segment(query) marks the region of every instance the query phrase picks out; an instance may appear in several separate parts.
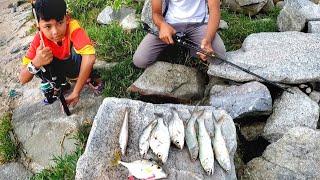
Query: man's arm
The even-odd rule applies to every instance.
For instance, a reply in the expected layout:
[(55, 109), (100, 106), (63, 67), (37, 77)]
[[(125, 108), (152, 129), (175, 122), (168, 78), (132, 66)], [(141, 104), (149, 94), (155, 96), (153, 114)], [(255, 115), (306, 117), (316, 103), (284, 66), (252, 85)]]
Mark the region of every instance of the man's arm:
[(72, 93), (66, 98), (66, 101), (68, 105), (72, 105), (73, 106), (79, 101), (80, 93), (87, 80), (89, 77), (96, 59), (95, 55), (82, 55), (82, 59), (79, 76)]
[(218, 29), (220, 21), (220, 1), (218, 0), (208, 0), (209, 16), (208, 25), (206, 34), (205, 38), (209, 41), (212, 42)]
[[(220, 1), (218, 0), (208, 0), (209, 16), (206, 34), (201, 42), (201, 48), (209, 53), (213, 53), (214, 51), (212, 47), (212, 42), (214, 39), (219, 26), (220, 20)], [(206, 61), (208, 57), (203, 54), (199, 53), (198, 54), (202, 60)]]
[(173, 44), (174, 42), (172, 38), (172, 34), (173, 36), (176, 32), (176, 30), (166, 22), (162, 14), (162, 0), (152, 0), (152, 16), (154, 24), (158, 27), (159, 31), (159, 38), (167, 44)]

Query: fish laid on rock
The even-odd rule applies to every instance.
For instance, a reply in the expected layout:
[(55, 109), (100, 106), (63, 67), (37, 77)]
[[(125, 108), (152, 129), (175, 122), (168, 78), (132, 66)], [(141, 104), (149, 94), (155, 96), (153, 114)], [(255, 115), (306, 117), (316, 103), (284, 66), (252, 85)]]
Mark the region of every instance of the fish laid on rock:
[(145, 157), (147, 153), (150, 146), (149, 141), (151, 134), (152, 130), (153, 130), (157, 123), (157, 120), (152, 120), (154, 121), (151, 121), (143, 131), (143, 132), (139, 139), (139, 152), (142, 157)]
[(199, 147), (197, 138), (197, 134), (195, 128), (195, 123), (198, 117), (202, 116), (202, 115), (204, 112), (204, 110), (201, 110), (197, 112), (195, 110), (191, 113), (191, 117), (189, 120), (187, 124), (187, 126), (185, 130), (185, 136), (186, 144), (187, 144), (191, 159), (191, 160), (195, 161), (197, 159), (199, 152)]
[(180, 118), (178, 113), (176, 109), (177, 108), (172, 108), (172, 117), (168, 124), (168, 126), (171, 142), (176, 145), (179, 149), (183, 149), (184, 145), (185, 131), (183, 120)]
[(162, 117), (160, 116), (159, 115), (157, 122), (157, 124), (153, 130), (152, 130), (150, 138), (150, 146), (152, 150), (163, 163), (164, 163), (167, 161), (169, 152), (170, 144), (170, 138), (169, 131)]
[(198, 121), (199, 131), (198, 135), (199, 147), (199, 157), (201, 165), (208, 175), (212, 175), (214, 172), (214, 155), (211, 143), (211, 140), (210, 136), (207, 131), (205, 125), (204, 118), (200, 117), (196, 120)]
[(128, 133), (129, 117), (129, 108), (126, 108), (125, 111), (125, 113), (122, 125), (120, 132), (119, 139), (119, 143), (122, 156), (123, 154), (124, 156), (126, 151), (128, 140)]
[(223, 122), (224, 116), (222, 116), (216, 123), (216, 119), (212, 111), (213, 122), (214, 124), (214, 130), (215, 130), (214, 134), (213, 147), (216, 159), (220, 165), (225, 171), (230, 172), (231, 168), (231, 164), (228, 150), (227, 149), (226, 144), (221, 131), (221, 126)]
[(137, 160), (129, 163), (120, 161), (118, 163), (124, 166), (128, 169), (130, 174), (139, 179), (158, 179), (167, 178), (167, 175), (162, 168), (156, 162), (148, 160), (143, 160)]

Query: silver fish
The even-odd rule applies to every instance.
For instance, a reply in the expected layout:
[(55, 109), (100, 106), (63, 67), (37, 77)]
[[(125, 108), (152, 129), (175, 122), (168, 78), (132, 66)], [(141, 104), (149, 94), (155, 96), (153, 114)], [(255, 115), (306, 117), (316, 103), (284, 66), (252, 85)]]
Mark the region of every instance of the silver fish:
[(152, 150), (163, 163), (165, 163), (167, 160), (169, 152), (170, 144), (170, 137), (168, 129), (165, 123), (164, 122), (162, 117), (160, 117), (158, 118), (158, 122), (157, 124), (151, 133), (150, 142), (150, 146)]
[(152, 120), (154, 121), (151, 121), (143, 131), (143, 132), (139, 139), (139, 151), (141, 156), (144, 157), (147, 153), (150, 146), (149, 141), (152, 130), (153, 130), (157, 123), (157, 120)]
[(226, 144), (221, 131), (221, 126), (223, 122), (224, 118), (224, 116), (222, 116), (216, 123), (216, 119), (213, 112), (212, 113), (213, 120), (214, 126), (214, 131), (215, 129), (214, 135), (214, 139), (213, 143), (212, 143), (216, 159), (220, 165), (225, 171), (230, 172), (231, 168), (231, 164), (228, 150), (227, 149)]
[(214, 155), (211, 143), (211, 139), (207, 131), (205, 126), (204, 119), (200, 117), (200, 118), (197, 119), (199, 128), (199, 134), (198, 138), (199, 144), (199, 157), (201, 165), (208, 175), (212, 175), (214, 172)]
[(119, 161), (119, 165), (120, 164), (124, 166), (128, 169), (130, 174), (139, 179), (158, 179), (167, 178), (167, 175), (161, 167), (156, 163), (154, 161), (146, 160), (142, 159), (144, 160), (137, 160), (129, 163), (125, 162)]
[(177, 108), (172, 108), (172, 117), (168, 124), (168, 126), (171, 142), (177, 146), (178, 148), (183, 149), (184, 145), (185, 132), (183, 120), (182, 121), (176, 109)]
[(197, 107), (197, 105), (192, 113), (191, 112), (191, 117), (188, 122), (187, 125), (185, 132), (185, 137), (186, 143), (188, 147), (191, 159), (191, 160), (195, 161), (197, 159), (199, 152), (199, 147), (197, 138), (197, 134), (195, 128), (195, 123), (198, 117), (202, 116), (202, 115), (204, 112), (204, 110), (201, 110), (197, 112), (195, 110)]
[(126, 108), (125, 111), (125, 113), (122, 126), (120, 132), (119, 139), (119, 143), (121, 151), (121, 154), (124, 155), (125, 155), (126, 150), (128, 141), (128, 130), (129, 114), (129, 108)]

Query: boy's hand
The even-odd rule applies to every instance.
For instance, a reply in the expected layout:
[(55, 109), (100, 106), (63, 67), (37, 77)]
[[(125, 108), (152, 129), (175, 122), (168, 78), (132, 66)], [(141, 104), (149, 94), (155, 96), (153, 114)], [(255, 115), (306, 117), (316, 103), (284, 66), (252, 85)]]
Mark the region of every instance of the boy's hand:
[(174, 44), (173, 38), (172, 37), (176, 32), (176, 30), (171, 26), (169, 24), (165, 22), (163, 22), (160, 27), (159, 30), (159, 37), (161, 40), (167, 44)]
[(70, 106), (74, 107), (79, 101), (80, 96), (78, 95), (80, 94), (72, 92), (65, 100), (66, 100), (66, 104), (69, 106)]
[[(204, 38), (201, 42), (201, 49), (210, 54), (213, 54), (214, 52), (213, 48), (212, 47), (211, 41), (207, 40), (209, 39)], [(201, 60), (206, 61), (207, 61), (208, 57), (207, 55), (206, 57), (206, 55), (199, 52), (196, 53), (199, 55), (199, 56)]]
[(36, 56), (34, 60), (32, 61), (33, 65), (37, 68), (39, 68), (43, 66), (51, 63), (53, 59), (53, 55), (51, 49), (48, 47), (43, 47), (43, 45), (42, 41), (40, 41), (40, 45), (37, 49), (36, 52)]

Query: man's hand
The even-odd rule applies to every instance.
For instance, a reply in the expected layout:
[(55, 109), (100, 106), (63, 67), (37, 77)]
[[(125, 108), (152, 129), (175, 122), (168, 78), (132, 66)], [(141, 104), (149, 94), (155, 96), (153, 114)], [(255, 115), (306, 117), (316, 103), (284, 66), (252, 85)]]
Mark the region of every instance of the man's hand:
[(173, 38), (172, 37), (176, 32), (176, 30), (171, 26), (169, 24), (165, 22), (163, 22), (160, 27), (159, 30), (159, 37), (161, 40), (167, 44), (174, 44)]
[(32, 62), (35, 67), (39, 69), (39, 68), (43, 66), (51, 63), (53, 59), (53, 55), (51, 49), (48, 47), (43, 47), (43, 45), (42, 41), (40, 41), (40, 45), (37, 49), (36, 52), (36, 56), (34, 60)]
[[(213, 54), (214, 52), (213, 48), (212, 47), (212, 42), (205, 38), (201, 41), (201, 49), (209, 54)], [(206, 61), (207, 61), (208, 57), (207, 55), (206, 57), (206, 55), (199, 52), (196, 53), (199, 55), (199, 56), (201, 60)]]
[(79, 101), (80, 95), (77, 93), (72, 92), (66, 99), (66, 103), (69, 107), (70, 106), (74, 107)]

